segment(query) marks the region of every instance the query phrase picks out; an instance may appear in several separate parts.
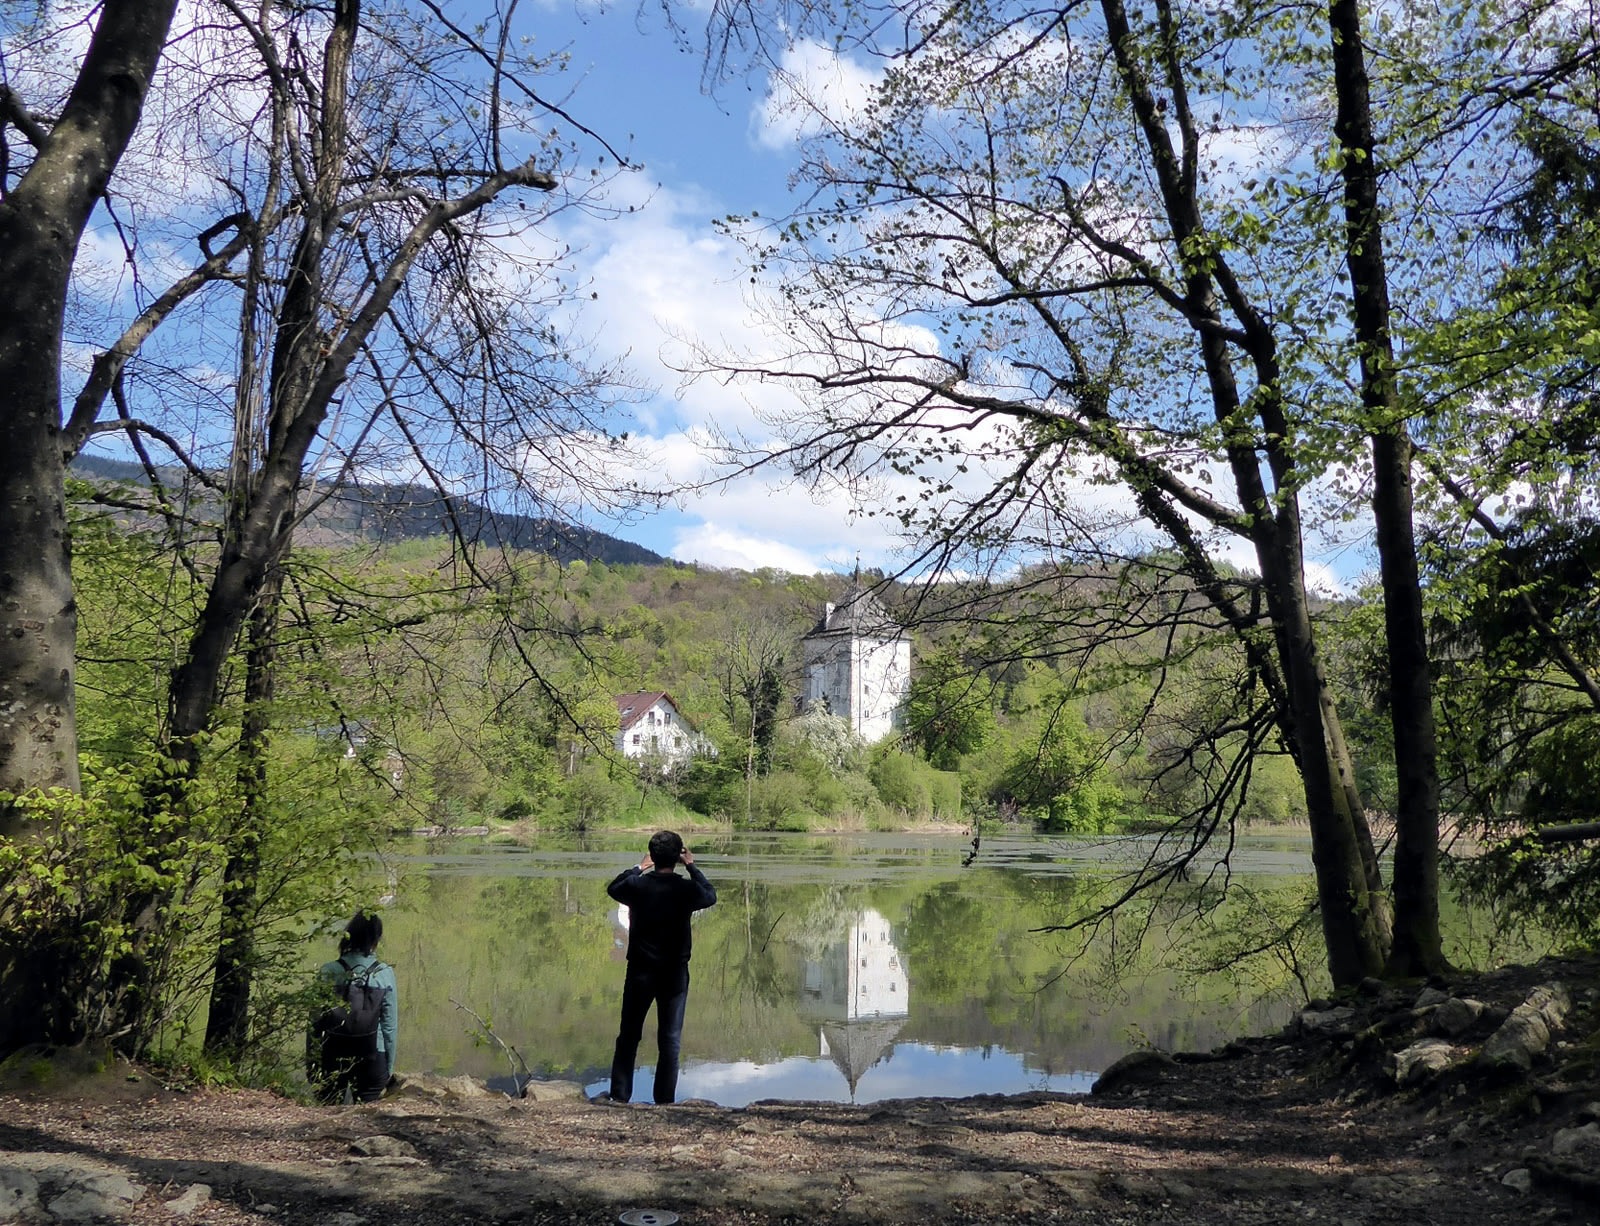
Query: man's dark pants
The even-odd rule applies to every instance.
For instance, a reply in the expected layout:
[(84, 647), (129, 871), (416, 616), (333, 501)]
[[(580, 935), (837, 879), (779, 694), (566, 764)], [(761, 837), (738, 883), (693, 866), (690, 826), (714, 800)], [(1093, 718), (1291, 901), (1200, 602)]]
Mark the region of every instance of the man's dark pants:
[(616, 1044), (611, 1076), (610, 1096), (614, 1102), (629, 1102), (632, 1097), (634, 1063), (647, 1012), (653, 1003), (657, 1010), (659, 1052), (653, 1087), (654, 1101), (659, 1104), (675, 1102), (681, 1040), (689, 983), (688, 965), (682, 963), (663, 968), (629, 962), (624, 986), (620, 1029)]

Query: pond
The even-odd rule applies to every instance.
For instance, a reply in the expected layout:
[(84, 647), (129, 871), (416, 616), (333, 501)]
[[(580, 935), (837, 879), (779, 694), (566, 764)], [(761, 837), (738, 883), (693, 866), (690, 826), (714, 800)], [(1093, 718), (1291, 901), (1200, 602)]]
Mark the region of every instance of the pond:
[[(963, 866), (968, 840), (956, 835), (884, 834), (829, 837), (743, 834), (691, 838), (697, 862), (718, 890), (719, 904), (697, 916), (679, 1095), (736, 1107), (760, 1099), (867, 1102), (903, 1096), (1086, 1090), (1107, 1064), (1137, 1045), (1198, 1051), (1281, 1024), (1305, 997), (1286, 966), (1243, 992), (1226, 978), (1181, 976), (1157, 957), (1187, 906), (1177, 898), (1136, 959), (1118, 959), (1132, 945), (1126, 931), (1104, 932), (1086, 946), (1080, 936), (1041, 932), (1116, 883), (1116, 873), (1142, 850), (1138, 841), (987, 837), (974, 864)], [(537, 847), (473, 840), (442, 842), (395, 857), (382, 955), (395, 966), (401, 986), (400, 1068), (453, 1075), (466, 1073), (509, 1088), (518, 1056), (536, 1075), (581, 1081), (593, 1094), (606, 1087), (626, 954), (626, 917), (604, 892), (607, 881), (641, 856), (645, 835), (542, 839)], [(1234, 885), (1266, 887), (1249, 897), (1291, 899), (1309, 889), (1310, 841), (1293, 836), (1249, 840), (1231, 858)], [(654, 1058), (654, 1014), (640, 1046), (637, 1084), (648, 1086)], [(1180, 938), (1192, 962), (1227, 958), (1189, 932)]]

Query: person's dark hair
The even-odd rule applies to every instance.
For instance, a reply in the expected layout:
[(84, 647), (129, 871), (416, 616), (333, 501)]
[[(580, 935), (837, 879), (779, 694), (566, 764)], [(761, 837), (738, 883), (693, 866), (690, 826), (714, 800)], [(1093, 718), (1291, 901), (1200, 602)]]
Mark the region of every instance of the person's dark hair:
[(352, 952), (368, 954), (374, 953), (383, 932), (382, 918), (374, 911), (358, 910), (347, 923), (340, 947), (341, 954)]
[(658, 869), (669, 869), (677, 864), (684, 850), (683, 841), (677, 833), (663, 829), (652, 836), (648, 845), (648, 850), (651, 860)]

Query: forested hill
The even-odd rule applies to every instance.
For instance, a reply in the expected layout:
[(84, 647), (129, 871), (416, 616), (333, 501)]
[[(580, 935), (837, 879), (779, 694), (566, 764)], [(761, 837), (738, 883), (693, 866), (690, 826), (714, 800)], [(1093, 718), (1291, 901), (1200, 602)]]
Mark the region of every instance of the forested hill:
[[(492, 511), (479, 503), (465, 498), (445, 498), (432, 488), (411, 484), (352, 487), (334, 494), (319, 505), (296, 535), (302, 545), (337, 546), (363, 541), (387, 545), (409, 540), (453, 535), (458, 529), (466, 538), (484, 544), (544, 553), (564, 563), (578, 560), (611, 564), (660, 565), (668, 559), (646, 548), (599, 531), (543, 517)], [(90, 480), (144, 482), (143, 468), (131, 462), (81, 455), (72, 463), (75, 475)], [(176, 470), (169, 475), (176, 483), (182, 476)]]

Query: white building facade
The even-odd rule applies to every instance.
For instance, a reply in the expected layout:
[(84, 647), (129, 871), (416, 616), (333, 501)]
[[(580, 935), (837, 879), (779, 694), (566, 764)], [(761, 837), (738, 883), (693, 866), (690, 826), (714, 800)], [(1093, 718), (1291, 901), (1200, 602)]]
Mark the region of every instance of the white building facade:
[(698, 753), (709, 752), (704, 739), (678, 710), (670, 694), (660, 691), (645, 691), (620, 695), (616, 698), (619, 715), (619, 728), (615, 742), (617, 752), (631, 759), (656, 761), (669, 770)]
[(802, 639), (804, 666), (803, 708), (809, 710), (820, 708), (845, 719), (853, 731), (869, 743), (880, 741), (898, 727), (901, 709), (909, 690), (911, 671), (911, 641), (871, 593), (853, 586), (841, 604), (825, 604), (822, 619)]

